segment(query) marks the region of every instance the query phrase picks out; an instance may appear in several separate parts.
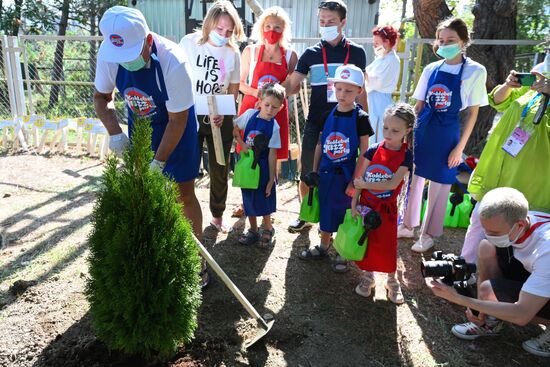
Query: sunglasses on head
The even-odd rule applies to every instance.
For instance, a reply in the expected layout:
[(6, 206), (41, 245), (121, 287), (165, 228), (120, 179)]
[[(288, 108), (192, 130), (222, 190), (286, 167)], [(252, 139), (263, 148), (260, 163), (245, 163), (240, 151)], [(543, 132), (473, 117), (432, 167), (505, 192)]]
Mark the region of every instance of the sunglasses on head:
[(383, 34), (385, 38), (388, 38), (388, 35), (385, 29), (384, 28), (380, 28), (374, 33), (377, 33), (379, 36), (379, 34)]
[(319, 4), (318, 9), (323, 9), (334, 10), (338, 9), (342, 7), (340, 3), (332, 1), (324, 1)]

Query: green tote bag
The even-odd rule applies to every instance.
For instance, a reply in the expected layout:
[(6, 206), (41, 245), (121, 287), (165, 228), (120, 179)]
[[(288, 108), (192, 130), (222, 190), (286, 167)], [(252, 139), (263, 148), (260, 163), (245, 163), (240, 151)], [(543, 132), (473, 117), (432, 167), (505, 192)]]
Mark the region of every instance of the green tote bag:
[(243, 189), (257, 189), (259, 185), (260, 173), (260, 169), (259, 165), (256, 165), (255, 169), (252, 169), (252, 164), (254, 160), (254, 152), (250, 148), (248, 153), (240, 152), (240, 157), (239, 161), (235, 164), (234, 174), (232, 184), (233, 187), (239, 187)]

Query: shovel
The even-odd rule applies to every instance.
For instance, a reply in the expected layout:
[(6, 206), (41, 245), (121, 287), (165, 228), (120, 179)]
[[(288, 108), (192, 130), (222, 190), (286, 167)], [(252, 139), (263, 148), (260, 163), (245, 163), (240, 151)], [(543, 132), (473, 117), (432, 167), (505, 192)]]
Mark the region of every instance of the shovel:
[(252, 164), (252, 169), (256, 169), (257, 164), (261, 153), (268, 148), (269, 141), (268, 140), (266, 135), (264, 134), (259, 134), (254, 137), (252, 149), (254, 153), (254, 160)]
[(267, 334), (273, 326), (275, 320), (266, 321), (257, 311), (227, 275), (210, 254), (201, 242), (193, 235), (193, 237), (199, 249), (200, 254), (202, 255), (209, 265), (220, 278), (250, 315), (251, 316), (256, 319), (260, 327), (255, 337), (244, 344), (245, 349), (249, 348)]

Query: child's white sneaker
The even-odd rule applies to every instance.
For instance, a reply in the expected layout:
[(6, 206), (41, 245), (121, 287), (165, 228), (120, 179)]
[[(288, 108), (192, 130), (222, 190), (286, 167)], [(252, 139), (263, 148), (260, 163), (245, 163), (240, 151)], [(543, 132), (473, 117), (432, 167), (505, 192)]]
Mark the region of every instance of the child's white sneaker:
[(364, 276), (361, 278), (361, 282), (356, 286), (355, 291), (358, 295), (362, 296), (367, 298), (371, 296), (372, 291), (375, 287), (375, 281), (372, 275), (368, 275), (370, 276)]
[(421, 253), (426, 251), (430, 249), (434, 246), (434, 241), (432, 237), (424, 235), (421, 235), (420, 237), (414, 244), (411, 248), (412, 251)]
[(414, 238), (414, 228), (408, 229), (405, 225), (401, 224), (398, 226), (397, 233), (397, 238)]

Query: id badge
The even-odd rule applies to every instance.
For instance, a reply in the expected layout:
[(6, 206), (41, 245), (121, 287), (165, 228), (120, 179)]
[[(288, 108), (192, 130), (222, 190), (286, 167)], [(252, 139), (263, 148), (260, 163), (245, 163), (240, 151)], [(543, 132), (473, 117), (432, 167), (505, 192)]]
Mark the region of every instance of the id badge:
[(327, 82), (327, 103), (336, 103), (337, 101), (334, 89), (334, 83), (332, 82)]
[(529, 139), (530, 138), (530, 134), (518, 127), (516, 127), (509, 137), (506, 140), (502, 147), (502, 149), (513, 157), (516, 157), (523, 148)]

